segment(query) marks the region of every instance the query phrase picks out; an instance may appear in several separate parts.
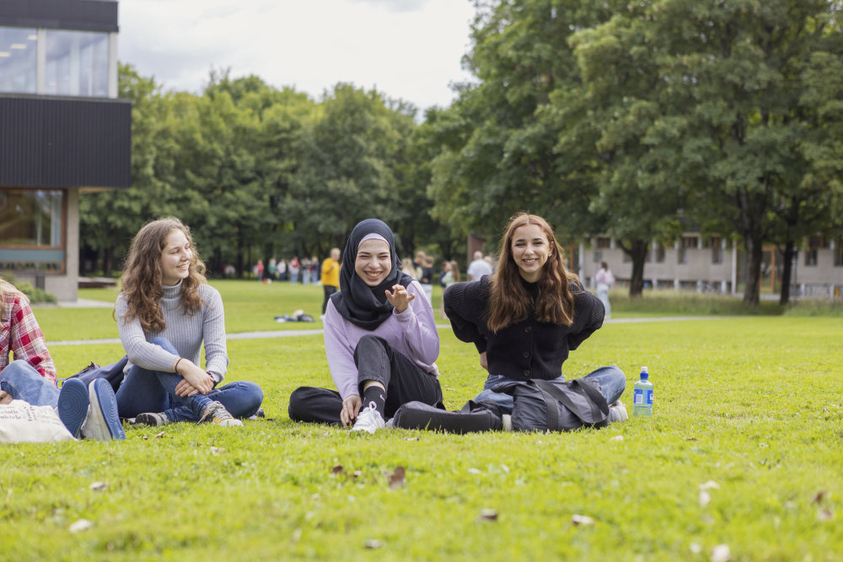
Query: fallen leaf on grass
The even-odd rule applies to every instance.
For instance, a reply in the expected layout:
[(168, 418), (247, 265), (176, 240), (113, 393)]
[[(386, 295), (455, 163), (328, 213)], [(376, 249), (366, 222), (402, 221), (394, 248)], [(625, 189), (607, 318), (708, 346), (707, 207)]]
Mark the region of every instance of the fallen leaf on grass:
[(477, 519), (478, 521), (491, 522), (497, 521), (498, 515), (497, 511), (493, 509), (482, 509)]
[(624, 436), (622, 435), (618, 435), (611, 438), (610, 437), (610, 441), (622, 441), (624, 440)]
[(159, 439), (164, 437), (165, 436), (165, 432), (163, 431), (154, 436), (155, 439)]
[(84, 519), (80, 519), (70, 525), (69, 530), (71, 533), (75, 533), (87, 530), (93, 527), (93, 523), (91, 521)]
[(726, 562), (731, 559), (731, 555), (729, 546), (725, 544), (715, 546), (713, 550), (710, 558), (711, 562)]
[(823, 522), (833, 520), (833, 511), (827, 507), (826, 509), (820, 510), (817, 515), (818, 520)]
[(700, 490), (716, 489), (720, 488), (718, 484), (715, 482), (711, 480), (699, 486)]
[(145, 435), (144, 435), (140, 437), (144, 440), (148, 440), (148, 437)]
[(812, 499), (812, 503), (820, 504), (828, 495), (827, 491), (823, 490), (821, 490), (814, 495)]
[(594, 525), (595, 522), (594, 519), (588, 516), (577, 514), (573, 514), (571, 520), (571, 522), (576, 526), (585, 526)]
[(699, 493), (699, 503), (700, 507), (706, 507), (710, 503), (711, 499), (710, 495), (708, 491), (702, 488)]
[(389, 477), (389, 485), (390, 489), (395, 489), (400, 488), (404, 486), (405, 482), (406, 475), (404, 467), (400, 466), (395, 469), (395, 470)]
[(104, 482), (102, 482), (96, 481), (98, 482), (93, 482), (89, 487), (90, 490), (95, 491), (101, 491), (107, 488), (108, 484)]
[(376, 539), (368, 539), (364, 541), (364, 547), (370, 549), (377, 549), (384, 546), (384, 542)]
[(685, 440), (688, 441), (696, 441), (699, 440), (695, 437), (686, 437)]
[(332, 474), (341, 474), (345, 472), (343, 466), (341, 465), (336, 465), (332, 467)]
[(404, 439), (407, 441), (418, 441), (421, 439), (418, 437), (408, 437)]
[(215, 455), (219, 455), (220, 453), (225, 452), (225, 448), (220, 448), (212, 446), (211, 445), (210, 450), (211, 454)]

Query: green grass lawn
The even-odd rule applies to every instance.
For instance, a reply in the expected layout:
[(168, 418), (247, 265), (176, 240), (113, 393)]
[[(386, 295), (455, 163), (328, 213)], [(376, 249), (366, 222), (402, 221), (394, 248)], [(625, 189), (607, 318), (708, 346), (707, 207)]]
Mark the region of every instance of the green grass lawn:
[[(481, 434), (458, 436), (396, 430), (361, 437), (336, 428), (291, 423), (285, 412), (290, 391), (303, 384), (331, 386), (321, 336), (229, 341), (230, 380), (249, 379), (263, 386), (267, 418), (236, 429), (173, 423), (160, 430), (127, 428), (128, 441), (11, 445), (0, 447), (0, 528), (4, 529), (1, 559), (116, 560), (158, 559), (171, 560), (710, 560), (715, 545), (728, 544), (732, 560), (840, 560), (843, 549), (841, 462), (843, 458), (843, 371), (840, 348), (843, 326), (838, 318), (805, 318), (780, 316), (605, 325), (565, 362), (566, 376), (579, 376), (600, 365), (614, 363), (626, 371), (629, 386), (624, 398), (631, 413), (631, 387), (641, 365), (648, 365), (656, 389), (655, 417), (569, 434)], [(229, 328), (273, 330), (290, 327), (263, 318), (322, 303), (320, 288), (267, 286), (257, 299), (251, 286), (221, 283)], [(473, 347), (457, 341), (449, 329), (443, 329), (439, 363), (447, 407), (456, 409), (480, 390), (483, 378)], [(55, 346), (52, 351), (61, 375), (71, 374), (92, 359), (104, 364), (123, 355), (120, 345)], [(78, 322), (78, 309), (38, 309), (35, 314), (52, 313), (49, 340), (90, 338), (99, 327)], [(399, 466), (407, 471), (403, 486), (390, 488), (390, 475)], [(91, 520), (93, 528), (74, 534), (68, 529), (77, 519)], [(574, 513), (594, 518), (594, 525), (574, 526)], [(711, 481), (710, 503), (701, 502), (701, 485)], [(496, 511), (496, 521), (480, 520), (484, 508)], [(101, 491), (89, 489), (95, 481), (107, 484)]]

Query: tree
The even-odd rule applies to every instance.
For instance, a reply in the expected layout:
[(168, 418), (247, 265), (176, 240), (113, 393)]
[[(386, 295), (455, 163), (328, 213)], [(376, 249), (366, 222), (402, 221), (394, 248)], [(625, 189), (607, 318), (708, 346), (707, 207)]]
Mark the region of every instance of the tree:
[[(820, 125), (800, 101), (806, 92), (805, 72), (814, 53), (828, 52), (840, 57), (839, 4), (825, 0), (738, 0), (727, 2), (686, 2), (679, 0), (667, 0), (654, 4), (648, 11), (659, 50), (666, 54), (661, 62), (662, 74), (674, 99), (673, 112), (688, 119), (688, 126), (679, 139), (689, 182), (693, 179), (694, 211), (701, 222), (716, 222), (725, 232), (736, 231), (743, 239), (748, 261), (744, 303), (758, 305), (763, 242), (782, 237), (782, 221), (796, 213), (797, 221), (814, 220), (814, 229), (822, 224), (821, 214), (815, 214), (807, 195), (812, 165), (801, 141)], [(800, 234), (792, 230), (782, 238), (794, 238)]]
[(627, 10), (592, 28), (581, 30), (572, 37), (583, 84), (556, 100), (562, 132), (556, 149), (560, 154), (583, 153), (576, 143), (582, 138), (589, 139), (591, 174), (596, 190), (589, 209), (599, 221), (600, 230), (619, 240), (620, 247), (632, 260), (632, 270), (629, 293), (631, 297), (642, 296), (645, 264), (652, 239), (669, 240), (675, 238), (681, 230), (680, 216), (684, 202), (684, 186), (679, 173), (681, 154), (673, 141), (685, 131), (686, 118), (670, 114), (670, 100), (659, 71), (659, 59), (663, 54), (657, 50), (645, 10), (631, 6)]
[(399, 173), (402, 154), (415, 126), (411, 108), (399, 103), (394, 105), (377, 92), (358, 89), (349, 84), (338, 84), (320, 104), (316, 116), (303, 133), (301, 157), (297, 172), (291, 180), (288, 196), (283, 205), (284, 221), (292, 226), (291, 236), (294, 250), (302, 255), (308, 255), (317, 251), (324, 255), (331, 246), (343, 246), (354, 225), (364, 218), (379, 217), (395, 228), (395, 220), (401, 220), (407, 210), (407, 201), (402, 200)]

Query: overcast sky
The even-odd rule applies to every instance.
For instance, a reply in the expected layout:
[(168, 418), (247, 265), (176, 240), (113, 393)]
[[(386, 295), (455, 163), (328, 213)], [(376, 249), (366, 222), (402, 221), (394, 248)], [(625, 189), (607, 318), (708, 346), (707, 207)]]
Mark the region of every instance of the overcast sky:
[(142, 76), (153, 76), (167, 90), (181, 90), (198, 93), (206, 83), (210, 69), (230, 68), (232, 78), (254, 74), (275, 87), (292, 86), (316, 99), (338, 82), (349, 82), (367, 89), (375, 87), (390, 98), (407, 100), (422, 110), (434, 105), (448, 106), (455, 96), (450, 84), (470, 80), (472, 76), (461, 69), (461, 58), (469, 48), (469, 27), (474, 11), (470, 0), (120, 0), (119, 5), (119, 61), (134, 65)]

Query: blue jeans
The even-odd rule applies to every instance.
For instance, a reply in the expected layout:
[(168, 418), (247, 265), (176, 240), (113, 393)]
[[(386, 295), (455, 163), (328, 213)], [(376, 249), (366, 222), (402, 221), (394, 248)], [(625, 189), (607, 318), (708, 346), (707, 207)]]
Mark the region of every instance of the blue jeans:
[[(604, 366), (590, 373), (582, 378), (594, 378), (600, 383), (601, 391), (609, 404), (618, 400), (625, 390), (626, 381), (624, 373), (617, 366)], [(484, 390), (475, 397), (473, 401), (489, 401), (495, 403), (499, 408), (502, 414), (512, 414), (514, 402), (511, 395), (495, 391), (506, 383), (513, 382), (513, 379), (500, 375), (489, 374), (484, 385)], [(566, 379), (563, 375), (554, 379), (550, 379), (550, 382), (562, 382)]]
[[(178, 397), (175, 392), (175, 387), (182, 379), (181, 374), (148, 370), (135, 365), (130, 370), (116, 395), (119, 415), (124, 418), (136, 417), (139, 413), (163, 413), (171, 422), (188, 421), (198, 421), (205, 409), (214, 401), (219, 401), (233, 417), (248, 417), (254, 415), (262, 403), (263, 393), (258, 385), (248, 382), (233, 382), (212, 391), (206, 395), (197, 394), (191, 397)], [(150, 342), (175, 355), (180, 355), (170, 341), (163, 337), (157, 337)]]
[(0, 389), (10, 394), (13, 399), (22, 400), (34, 406), (42, 406), (46, 405), (56, 408), (58, 399), (59, 390), (54, 383), (42, 376), (31, 364), (24, 360), (16, 360), (5, 367), (0, 373)]

